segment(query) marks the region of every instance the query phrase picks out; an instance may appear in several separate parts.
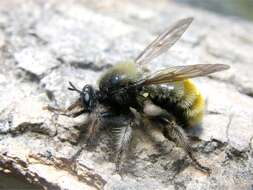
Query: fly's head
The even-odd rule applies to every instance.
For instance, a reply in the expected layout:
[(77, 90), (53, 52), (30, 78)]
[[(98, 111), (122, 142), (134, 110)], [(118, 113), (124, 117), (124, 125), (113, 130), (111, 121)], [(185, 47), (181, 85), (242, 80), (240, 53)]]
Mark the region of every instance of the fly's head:
[(80, 95), (80, 99), (83, 106), (87, 111), (88, 112), (92, 112), (96, 106), (97, 103), (96, 90), (90, 85), (89, 84), (84, 86), (82, 90), (77, 89), (71, 82), (69, 82), (70, 86), (68, 89), (72, 91), (75, 91), (79, 93)]

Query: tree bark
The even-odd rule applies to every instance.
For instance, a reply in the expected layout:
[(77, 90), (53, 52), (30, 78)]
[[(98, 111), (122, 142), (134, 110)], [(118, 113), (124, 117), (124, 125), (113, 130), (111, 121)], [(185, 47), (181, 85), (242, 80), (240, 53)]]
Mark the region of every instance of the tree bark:
[[(253, 160), (252, 155), (253, 119), (253, 77), (252, 53), (253, 41), (253, 25), (243, 20), (221, 16), (168, 1), (115, 1), (102, 1), (96, 2), (84, 1), (35, 1), (13, 0), (0, 2), (0, 56), (1, 62), (0, 75), (0, 166), (2, 171), (20, 175), (30, 182), (46, 189), (199, 189), (251, 189), (253, 179)], [(67, 90), (69, 80), (81, 89), (86, 84), (96, 85), (96, 81), (103, 72), (117, 62), (129, 58), (133, 58), (161, 31), (179, 19), (191, 16), (196, 18), (179, 42), (167, 53), (154, 61), (149, 66), (150, 70), (156, 70), (173, 65), (213, 63), (224, 63), (230, 65), (232, 69), (197, 80), (200, 88), (207, 97), (208, 103), (207, 112), (202, 128), (190, 129), (188, 133), (199, 161), (213, 170), (209, 177), (195, 169), (182, 149), (176, 147), (173, 142), (167, 141), (156, 129), (134, 129), (133, 145), (129, 157), (125, 162), (126, 172), (121, 176), (115, 172), (114, 151), (111, 145), (111, 136), (105, 128), (98, 136), (98, 145), (92, 150), (85, 148), (85, 127), (86, 115), (71, 119), (64, 116), (57, 116), (43, 109), (47, 105), (67, 107), (77, 98), (77, 94)], [(76, 160), (71, 160), (72, 156), (82, 147), (84, 148)]]

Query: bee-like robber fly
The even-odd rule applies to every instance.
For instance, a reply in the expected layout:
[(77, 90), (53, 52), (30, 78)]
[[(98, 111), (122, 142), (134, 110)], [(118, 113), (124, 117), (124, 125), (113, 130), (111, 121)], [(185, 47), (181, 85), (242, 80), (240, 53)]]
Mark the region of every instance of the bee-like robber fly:
[[(133, 126), (144, 125), (151, 123), (160, 128), (165, 137), (173, 140), (184, 149), (191, 159), (194, 166), (203, 171), (209, 173), (210, 169), (200, 164), (194, 156), (186, 135), (184, 129), (188, 127), (198, 126), (202, 121), (205, 109), (205, 101), (202, 95), (194, 83), (190, 78), (205, 76), (212, 73), (228, 69), (229, 65), (219, 64), (203, 64), (175, 66), (152, 72), (146, 70), (145, 65), (149, 63), (155, 58), (165, 52), (176, 43), (194, 19), (192, 18), (187, 18), (178, 21), (163, 32), (139, 54), (137, 58), (133, 60), (122, 61), (106, 71), (100, 79), (98, 85), (98, 89), (90, 85), (85, 85), (82, 90), (77, 89), (70, 81), (69, 90), (78, 92), (80, 96), (76, 102), (66, 109), (59, 109), (47, 106), (48, 110), (73, 117), (77, 117), (81, 114), (87, 113), (90, 121), (87, 132), (88, 138), (88, 143), (93, 143), (99, 128), (103, 123), (110, 123), (117, 127), (116, 141), (116, 166), (119, 170), (122, 161), (122, 157), (130, 145), (133, 131)], [(101, 106), (106, 109), (101, 110)]]

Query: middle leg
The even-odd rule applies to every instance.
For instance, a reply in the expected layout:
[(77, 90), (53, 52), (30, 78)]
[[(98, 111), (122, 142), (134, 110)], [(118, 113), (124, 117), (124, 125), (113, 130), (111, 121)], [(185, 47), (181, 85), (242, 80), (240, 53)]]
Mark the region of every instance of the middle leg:
[(133, 127), (140, 125), (141, 125), (141, 120), (140, 122), (141, 117), (139, 113), (133, 108), (128, 109), (130, 110), (129, 114), (123, 115), (116, 115), (109, 117), (107, 117), (106, 122), (107, 126), (108, 125), (114, 126), (112, 128), (112, 133), (114, 140), (116, 152), (114, 160), (115, 160), (116, 164), (116, 171), (120, 173), (122, 173), (123, 166), (122, 166), (125, 159), (126, 159), (128, 150), (129, 150), (132, 138), (133, 132)]

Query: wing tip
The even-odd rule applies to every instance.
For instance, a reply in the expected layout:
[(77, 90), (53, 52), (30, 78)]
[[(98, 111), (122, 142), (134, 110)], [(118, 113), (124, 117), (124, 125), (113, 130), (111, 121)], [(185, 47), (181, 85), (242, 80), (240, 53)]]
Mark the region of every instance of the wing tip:
[(194, 18), (193, 16), (188, 16), (190, 17), (184, 18), (190, 22), (191, 22), (195, 19)]
[(184, 30), (186, 30), (193, 21), (194, 19), (194, 17), (190, 17), (192, 16), (188, 17), (182, 18), (178, 20), (177, 21), (175, 24), (176, 25), (183, 26)]
[(230, 69), (230, 65), (224, 64), (216, 64), (219, 65), (219, 69), (222, 70), (226, 70)]
[(189, 16), (191, 17), (187, 17), (183, 19), (181, 20), (189, 25), (193, 22), (194, 18), (193, 16)]

